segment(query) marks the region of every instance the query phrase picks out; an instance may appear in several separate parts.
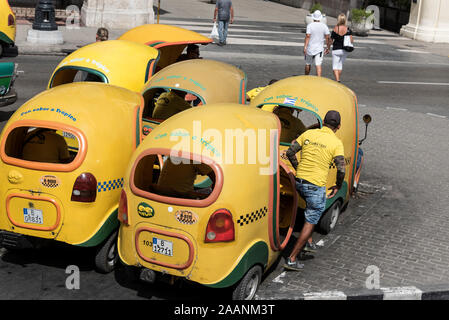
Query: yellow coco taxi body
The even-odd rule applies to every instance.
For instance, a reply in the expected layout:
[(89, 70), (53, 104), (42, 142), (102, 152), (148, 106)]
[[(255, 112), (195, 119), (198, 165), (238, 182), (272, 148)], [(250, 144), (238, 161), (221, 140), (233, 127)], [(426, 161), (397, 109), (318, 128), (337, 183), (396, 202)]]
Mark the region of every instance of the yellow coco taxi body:
[(189, 44), (201, 44), (205, 45), (212, 42), (212, 39), (190, 30), (175, 26), (160, 24), (147, 24), (132, 29), (126, 32), (117, 39), (132, 41), (147, 45), (160, 50), (161, 56), (157, 66), (158, 70), (162, 69), (171, 64), (176, 62), (178, 58)]
[[(153, 280), (158, 273), (167, 274), (216, 288), (233, 287), (233, 299), (253, 299), (263, 273), (271, 266), (287, 243), (292, 232), (297, 210), (297, 194), (294, 188), (294, 176), (278, 157), (280, 122), (273, 114), (238, 104), (208, 104), (206, 112), (199, 108), (190, 109), (174, 116), (155, 128), (145, 139), (132, 156), (125, 178), (124, 189), (121, 196), (119, 210), (120, 227), (118, 245), (120, 258), (127, 266), (142, 266), (140, 278)], [(192, 188), (196, 173), (210, 176), (214, 184), (207, 188)], [(287, 228), (280, 229), (281, 221), (288, 221)]]
[[(361, 152), (359, 145), (359, 136), (358, 123), (359, 115), (356, 94), (345, 86), (339, 83), (325, 78), (310, 76), (298, 76), (281, 80), (267, 87), (251, 101), (251, 105), (277, 114), (282, 124), (280, 144), (280, 150), (283, 154), (294, 139), (306, 130), (312, 130), (323, 125), (323, 120), (328, 110), (337, 110), (341, 116), (341, 127), (335, 135), (343, 141), (346, 164), (346, 173), (343, 185), (335, 197), (326, 200), (326, 211), (319, 222), (319, 226), (322, 232), (327, 233), (334, 228), (342, 208), (346, 205), (354, 188), (357, 184), (361, 168), (360, 164)], [(336, 167), (330, 163), (330, 171), (327, 183), (327, 189), (335, 185), (336, 175)], [(294, 170), (287, 158), (283, 156), (282, 161), (289, 166), (293, 173)], [(299, 204), (304, 209), (304, 201), (300, 198)], [(301, 153), (297, 153), (298, 161)]]
[(11, 9), (9, 5), (8, 0), (0, 0), (0, 57), (1, 57), (4, 49), (11, 46), (14, 46), (16, 33), (16, 21), (14, 13)]
[[(140, 94), (118, 87), (97, 83), (73, 83), (47, 90), (31, 99), (17, 110), (7, 123), (2, 132), (0, 150), (1, 165), (0, 200), (5, 206), (0, 215), (0, 241), (3, 246), (18, 246), (25, 241), (32, 245), (48, 239), (84, 247), (97, 247), (96, 264), (98, 271), (107, 272), (113, 269), (117, 256), (114, 252), (118, 225), (117, 210), (125, 170), (132, 153), (141, 139), (139, 124), (142, 106), (142, 100)], [(77, 148), (69, 151), (62, 136), (74, 140)], [(94, 100), (95, 108), (91, 107)]]
[(140, 92), (144, 85), (153, 74), (159, 57), (159, 52), (155, 49), (138, 43), (127, 41), (110, 40), (106, 41), (96, 42), (78, 49), (61, 61), (54, 71), (48, 84), (48, 88), (52, 88), (62, 84), (82, 81), (101, 82), (110, 84), (129, 89), (133, 91)]
[(157, 99), (161, 93), (172, 90), (182, 91), (186, 94), (185, 99), (193, 106), (226, 102), (244, 104), (247, 79), (245, 72), (238, 68), (229, 64), (217, 61), (205, 59), (193, 59), (170, 65), (157, 73), (149, 80), (142, 91), (145, 102), (145, 109), (143, 115), (144, 127), (143, 125), (144, 134), (148, 134), (154, 127), (171, 116), (188, 106), (184, 103), (179, 103), (185, 107), (172, 104), (168, 104), (170, 110), (163, 111), (165, 105), (156, 106)]

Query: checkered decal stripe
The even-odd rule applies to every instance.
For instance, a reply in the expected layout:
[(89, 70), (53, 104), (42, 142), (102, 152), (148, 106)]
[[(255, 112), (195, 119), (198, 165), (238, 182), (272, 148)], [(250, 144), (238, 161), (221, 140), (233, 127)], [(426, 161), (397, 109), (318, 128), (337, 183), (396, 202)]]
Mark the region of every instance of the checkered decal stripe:
[(118, 189), (123, 188), (124, 181), (124, 178), (123, 178), (112, 180), (100, 182), (97, 183), (97, 191), (99, 192), (103, 192)]
[(244, 216), (242, 215), (237, 221), (237, 223), (241, 226), (248, 225), (246, 224), (252, 223), (259, 220), (266, 216), (268, 209), (269, 208), (266, 207), (259, 209)]

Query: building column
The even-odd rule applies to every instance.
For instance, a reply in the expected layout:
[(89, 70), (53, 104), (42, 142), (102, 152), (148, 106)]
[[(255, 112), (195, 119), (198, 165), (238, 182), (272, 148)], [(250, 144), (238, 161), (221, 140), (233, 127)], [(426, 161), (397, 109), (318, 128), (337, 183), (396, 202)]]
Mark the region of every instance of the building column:
[(406, 37), (427, 42), (444, 43), (449, 43), (449, 1), (445, 0), (412, 0), (410, 14), (409, 23), (401, 28), (400, 34)]
[(154, 23), (153, 0), (85, 0), (81, 9), (81, 21), (85, 26), (94, 27), (104, 27), (114, 29), (128, 29), (145, 24)]

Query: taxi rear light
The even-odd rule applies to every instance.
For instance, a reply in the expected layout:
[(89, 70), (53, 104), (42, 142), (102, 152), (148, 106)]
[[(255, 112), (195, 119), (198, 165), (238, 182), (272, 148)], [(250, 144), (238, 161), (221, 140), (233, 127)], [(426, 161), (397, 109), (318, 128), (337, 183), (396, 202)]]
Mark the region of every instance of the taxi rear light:
[(235, 238), (234, 224), (231, 213), (225, 209), (219, 209), (213, 213), (209, 219), (206, 230), (205, 241), (207, 243), (218, 242), (222, 242), (233, 241)]
[(128, 213), (127, 201), (127, 197), (125, 191), (122, 189), (120, 197), (118, 212), (118, 220), (122, 223), (129, 226)]
[(71, 201), (84, 202), (93, 202), (96, 200), (97, 188), (97, 181), (93, 174), (89, 173), (83, 173), (79, 176), (78, 176), (74, 184), (72, 192)]
[(13, 15), (9, 14), (8, 19), (8, 26), (13, 26), (15, 24), (15, 20)]

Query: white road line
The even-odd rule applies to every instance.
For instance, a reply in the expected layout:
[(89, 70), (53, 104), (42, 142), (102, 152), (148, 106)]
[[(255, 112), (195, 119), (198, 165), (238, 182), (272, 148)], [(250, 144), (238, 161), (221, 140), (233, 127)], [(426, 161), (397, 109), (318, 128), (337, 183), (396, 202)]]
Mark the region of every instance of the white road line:
[(310, 293), (305, 293), (304, 296), (304, 300), (347, 300), (347, 297), (345, 293), (341, 291), (322, 291), (324, 292)]
[(281, 278), (285, 277), (286, 273), (285, 271), (283, 272), (278, 276), (274, 279), (273, 278), (272, 282), (279, 283), (284, 283), (282, 279), (281, 281)]
[(397, 51), (411, 53), (426, 54), (430, 54), (430, 52), (416, 50), (402, 49), (397, 49)]
[(386, 107), (386, 109), (391, 110), (406, 111), (407, 111), (409, 110), (405, 108), (393, 107)]
[(398, 287), (384, 288), (380, 288), (380, 290), (382, 290), (384, 294), (383, 300), (421, 300), (422, 292), (421, 290), (413, 286), (409, 286), (411, 287)]
[(430, 85), (445, 86), (449, 86), (449, 83), (440, 83), (422, 82), (408, 82), (390, 81), (377, 81), (377, 83), (386, 84), (398, 84), (423, 85)]
[(427, 115), (440, 118), (448, 118), (445, 116), (436, 114), (430, 113), (426, 113)]

